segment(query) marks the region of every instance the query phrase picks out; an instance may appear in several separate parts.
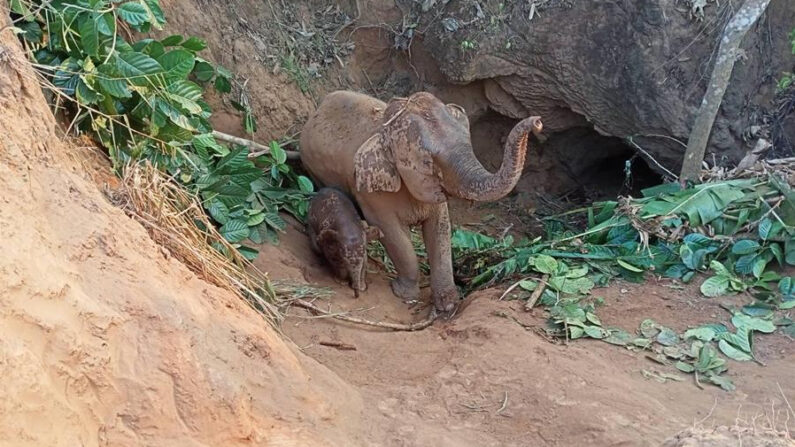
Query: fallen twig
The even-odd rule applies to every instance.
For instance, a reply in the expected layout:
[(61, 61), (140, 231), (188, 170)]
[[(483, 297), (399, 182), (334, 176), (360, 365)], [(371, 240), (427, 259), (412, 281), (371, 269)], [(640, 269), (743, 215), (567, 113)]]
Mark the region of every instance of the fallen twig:
[(543, 293), (547, 285), (547, 281), (549, 280), (549, 274), (544, 274), (538, 284), (536, 288), (532, 293), (525, 305), (525, 311), (530, 311), (535, 305)]
[(340, 342), (324, 341), (320, 341), (319, 345), (335, 348), (339, 350), (350, 351), (355, 351), (358, 349), (353, 345)]
[[(236, 144), (247, 147), (250, 151), (248, 158), (255, 158), (262, 155), (269, 154), (271, 151), (269, 147), (253, 141), (230, 135), (217, 131), (213, 131), (212, 136), (219, 140), (234, 144)], [(296, 160), (300, 158), (299, 152), (295, 151), (285, 150), (287, 157), (287, 159)]]
[(497, 415), (501, 415), (499, 414), (506, 409), (508, 401), (508, 392), (506, 391), (504, 395), (504, 399), (502, 404), (501, 406), (496, 412)]
[(350, 316), (347, 315), (333, 314), (322, 309), (311, 303), (304, 300), (299, 299), (291, 302), (297, 306), (325, 316), (329, 316), (336, 319), (352, 323), (371, 326), (398, 331), (418, 331), (431, 326), (438, 316), (436, 312), (432, 309), (428, 317), (424, 320), (410, 324), (385, 322), (377, 322)]

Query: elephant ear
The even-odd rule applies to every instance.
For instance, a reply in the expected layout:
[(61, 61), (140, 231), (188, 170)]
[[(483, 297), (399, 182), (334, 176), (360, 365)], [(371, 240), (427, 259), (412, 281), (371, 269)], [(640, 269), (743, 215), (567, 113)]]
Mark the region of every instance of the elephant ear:
[(446, 105), (449, 114), (469, 130), (469, 124), (468, 117), (465, 110), (462, 106), (455, 104), (451, 103)]
[[(435, 139), (430, 131), (426, 122), (422, 119), (414, 118), (409, 120), (409, 124), (405, 136), (406, 143), (394, 145), (399, 149), (394, 152), (395, 163), (403, 182), (413, 197), (422, 202), (439, 204), (445, 202), (447, 198), (442, 187), (441, 176), (434, 163), (432, 153), (437, 153), (443, 150), (443, 144)], [(403, 138), (397, 136), (398, 142)]]
[(356, 190), (364, 192), (374, 192), (378, 191), (389, 192), (395, 192), (400, 189), (401, 181), (395, 163), (392, 152), (383, 135), (379, 132), (374, 135), (364, 142), (357, 151), (354, 158), (354, 171)]

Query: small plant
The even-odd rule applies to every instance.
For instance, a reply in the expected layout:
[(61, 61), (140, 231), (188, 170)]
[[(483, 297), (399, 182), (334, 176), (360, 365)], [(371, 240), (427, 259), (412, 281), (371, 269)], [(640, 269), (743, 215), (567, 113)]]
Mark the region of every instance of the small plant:
[(477, 42), (468, 40), (462, 40), (460, 44), (460, 48), (464, 51), (474, 50), (477, 46)]
[[(777, 91), (783, 91), (789, 88), (795, 81), (795, 75), (791, 72), (785, 72), (782, 77), (777, 83)], [(788, 35), (789, 41), (791, 48), (791, 53), (795, 56), (795, 27)]]
[[(84, 0), (41, 2), (26, 0), (9, 0), (15, 25), (30, 50), (34, 65), (51, 84), (50, 88), (73, 114), (71, 126), (94, 136), (108, 150), (117, 172), (133, 161), (149, 160), (202, 199), (202, 204), (220, 227), (220, 233), (246, 256), (253, 257), (257, 251), (238, 244), (247, 238), (254, 242), (273, 241), (285, 225), (278, 213), (285, 210), (301, 219), (306, 213), (306, 196), (313, 191), (309, 179), (295, 175), (286, 163), (286, 153), (277, 143), (270, 143), (270, 153), (250, 160), (246, 148), (220, 144), (212, 135), (211, 109), (204, 99), (205, 90), (211, 86), (221, 93), (229, 93), (232, 87), (232, 74), (223, 67), (213, 65), (198, 55), (208, 44), (200, 38), (174, 35), (161, 39), (126, 40), (129, 29), (142, 32), (161, 28), (166, 22), (158, 0)], [(246, 132), (256, 132), (256, 123), (249, 106), (241, 106)]]

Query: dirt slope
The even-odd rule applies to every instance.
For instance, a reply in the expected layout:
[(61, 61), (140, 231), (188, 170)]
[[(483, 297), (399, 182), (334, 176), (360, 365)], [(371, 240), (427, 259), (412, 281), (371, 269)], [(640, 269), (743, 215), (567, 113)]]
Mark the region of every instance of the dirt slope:
[[(521, 326), (544, 327), (544, 312), (526, 314), (517, 302), (497, 301), (501, 289), (476, 293), (453, 321), (441, 322), (419, 333), (389, 333), (323, 319), (305, 320), (306, 314), (298, 310), (284, 325), (286, 333), (307, 353), (361, 391), (368, 413), (377, 422), (369, 426), (369, 437), (387, 446), (623, 446), (656, 446), (683, 429), (694, 427), (733, 426), (754, 428), (742, 438), (747, 446), (755, 438), (762, 445), (794, 445), (784, 438), (777, 444), (763, 444), (761, 436), (768, 425), (784, 431), (788, 414), (784, 398), (795, 403), (795, 389), (790, 378), (795, 358), (795, 344), (781, 335), (756, 337), (755, 353), (766, 366), (731, 361), (729, 375), (739, 388), (731, 394), (709, 385), (700, 391), (689, 376), (682, 375), (682, 382), (660, 383), (643, 375), (643, 371), (674, 372), (646, 359), (644, 355), (596, 341), (580, 341), (567, 345), (551, 344), (540, 335)], [(720, 304), (731, 298), (708, 300), (700, 296), (696, 283), (681, 291), (663, 282), (638, 285), (622, 283), (593, 291), (607, 302), (598, 312), (605, 325), (634, 330), (647, 317), (680, 331), (701, 323), (726, 320)], [(333, 282), (322, 261), (313, 255), (305, 236), (292, 227), (277, 247), (263, 247), (265, 258), (275, 276), (308, 280), (336, 291), (328, 306), (335, 311), (345, 310), (378, 321), (409, 321), (422, 319), (427, 309), (411, 309), (392, 295), (383, 273), (370, 273), (368, 291), (355, 300), (350, 290)], [(695, 434), (681, 439), (702, 440), (705, 445), (736, 445), (706, 443), (727, 438), (696, 430)], [(354, 346), (357, 350), (339, 350), (323, 345), (324, 341)]]
[[(55, 124), (31, 71), (21, 61), (23, 56), (9, 31), (0, 34), (0, 261), (0, 446), (256, 445), (349, 445), (358, 438), (347, 434), (358, 432), (362, 401), (357, 392), (325, 368), (295, 350), (230, 293), (203, 282), (153, 243), (142, 227), (111, 206), (93, 184), (77, 174), (73, 160), (79, 149), (67, 146), (56, 138)], [(0, 13), (0, 30), (5, 22)]]

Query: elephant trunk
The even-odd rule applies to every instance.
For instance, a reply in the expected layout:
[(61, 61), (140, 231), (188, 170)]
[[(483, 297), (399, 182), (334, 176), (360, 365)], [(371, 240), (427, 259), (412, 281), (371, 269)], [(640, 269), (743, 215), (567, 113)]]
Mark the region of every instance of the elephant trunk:
[(443, 172), (448, 191), (456, 196), (473, 201), (491, 201), (499, 199), (510, 193), (520, 178), (523, 169), (527, 148), (527, 144), (530, 132), (538, 135), (542, 129), (542, 124), (539, 117), (529, 117), (520, 122), (511, 130), (505, 145), (502, 164), (498, 172), (494, 173), (487, 171), (470, 150), (471, 159), (452, 161), (450, 172)]
[(360, 293), (366, 290), (366, 281), (365, 277), (366, 259), (366, 253), (364, 257), (358, 260), (351, 266), (350, 273), (350, 287), (354, 290), (354, 295), (357, 299), (359, 297)]

